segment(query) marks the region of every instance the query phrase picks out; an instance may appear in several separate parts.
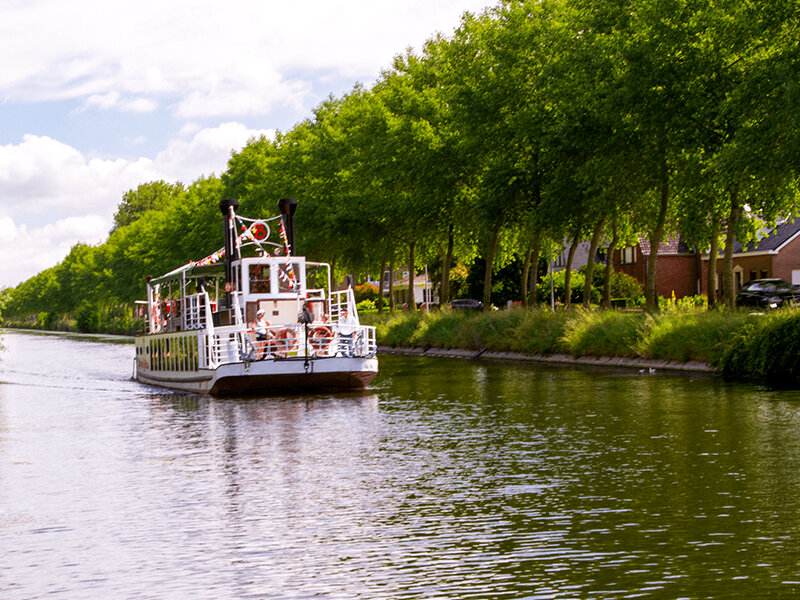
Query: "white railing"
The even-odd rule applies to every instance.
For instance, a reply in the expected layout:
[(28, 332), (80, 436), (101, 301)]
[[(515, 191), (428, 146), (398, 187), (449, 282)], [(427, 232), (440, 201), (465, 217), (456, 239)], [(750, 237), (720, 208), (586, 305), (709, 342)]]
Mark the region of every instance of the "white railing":
[(195, 330), (205, 328), (206, 320), (206, 293), (199, 293), (184, 297), (183, 325), (183, 329), (188, 330)]
[(212, 368), (221, 364), (294, 357), (333, 357), (337, 356), (360, 357), (373, 356), (377, 350), (375, 328), (370, 326), (342, 326), (348, 333), (343, 333), (337, 324), (316, 323), (308, 325), (308, 336), (307, 340), (305, 325), (272, 326), (267, 328), (266, 340), (257, 340), (253, 331), (238, 326), (217, 327), (214, 333), (207, 336), (210, 342), (203, 356), (207, 357), (206, 364)]
[(331, 312), (331, 320), (335, 322), (338, 321), (343, 311), (348, 310), (350, 314), (357, 318), (356, 304), (352, 287), (346, 290), (331, 292), (330, 298)]

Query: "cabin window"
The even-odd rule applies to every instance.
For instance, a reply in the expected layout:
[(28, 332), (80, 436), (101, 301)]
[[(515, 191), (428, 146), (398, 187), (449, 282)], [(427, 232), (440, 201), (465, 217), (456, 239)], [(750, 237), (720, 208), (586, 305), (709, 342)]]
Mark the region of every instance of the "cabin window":
[(249, 289), (251, 294), (267, 294), (271, 293), (270, 271), (269, 265), (254, 264), (249, 266)]

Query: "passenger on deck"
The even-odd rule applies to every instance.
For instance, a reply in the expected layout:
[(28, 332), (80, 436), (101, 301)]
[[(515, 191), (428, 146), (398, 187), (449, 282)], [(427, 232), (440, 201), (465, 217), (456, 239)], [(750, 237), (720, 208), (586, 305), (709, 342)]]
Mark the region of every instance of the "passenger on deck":
[(261, 309), (256, 312), (256, 319), (252, 326), (256, 336), (255, 349), (258, 358), (262, 358), (266, 355), (268, 347), (267, 341), (271, 338), (271, 330), (268, 328), (272, 325), (265, 317), (265, 311)]
[(354, 335), (358, 324), (355, 318), (349, 315), (348, 309), (344, 309), (338, 321), (339, 343), (339, 349), (344, 355), (352, 357), (354, 352)]

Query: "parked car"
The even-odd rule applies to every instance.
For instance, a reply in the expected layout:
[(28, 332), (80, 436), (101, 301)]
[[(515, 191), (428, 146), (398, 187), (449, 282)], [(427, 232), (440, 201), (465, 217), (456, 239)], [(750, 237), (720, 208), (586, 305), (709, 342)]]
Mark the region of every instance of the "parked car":
[(483, 310), (484, 305), (481, 301), (474, 299), (455, 299), (450, 302), (450, 309), (471, 310)]
[(800, 290), (795, 286), (781, 279), (773, 278), (752, 280), (743, 285), (737, 297), (737, 304), (743, 306), (753, 306), (765, 308), (776, 308), (785, 304), (792, 305), (800, 304)]

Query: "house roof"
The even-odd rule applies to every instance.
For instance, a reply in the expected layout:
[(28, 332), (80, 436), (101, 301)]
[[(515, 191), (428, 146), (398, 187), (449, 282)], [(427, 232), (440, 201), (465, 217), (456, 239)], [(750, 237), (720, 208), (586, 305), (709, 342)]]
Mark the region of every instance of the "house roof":
[[(692, 248), (681, 238), (676, 234), (672, 234), (666, 241), (659, 244), (658, 253), (660, 255), (668, 255), (691, 254), (693, 253)], [(642, 254), (649, 254), (651, 247), (649, 240), (645, 238), (640, 237), (639, 243)]]
[(800, 220), (796, 221), (787, 221), (779, 224), (774, 227), (763, 232), (765, 236), (756, 242), (751, 242), (743, 247), (737, 240), (734, 245), (734, 253), (744, 253), (774, 251), (778, 251), (787, 243), (796, 237), (800, 232)]

